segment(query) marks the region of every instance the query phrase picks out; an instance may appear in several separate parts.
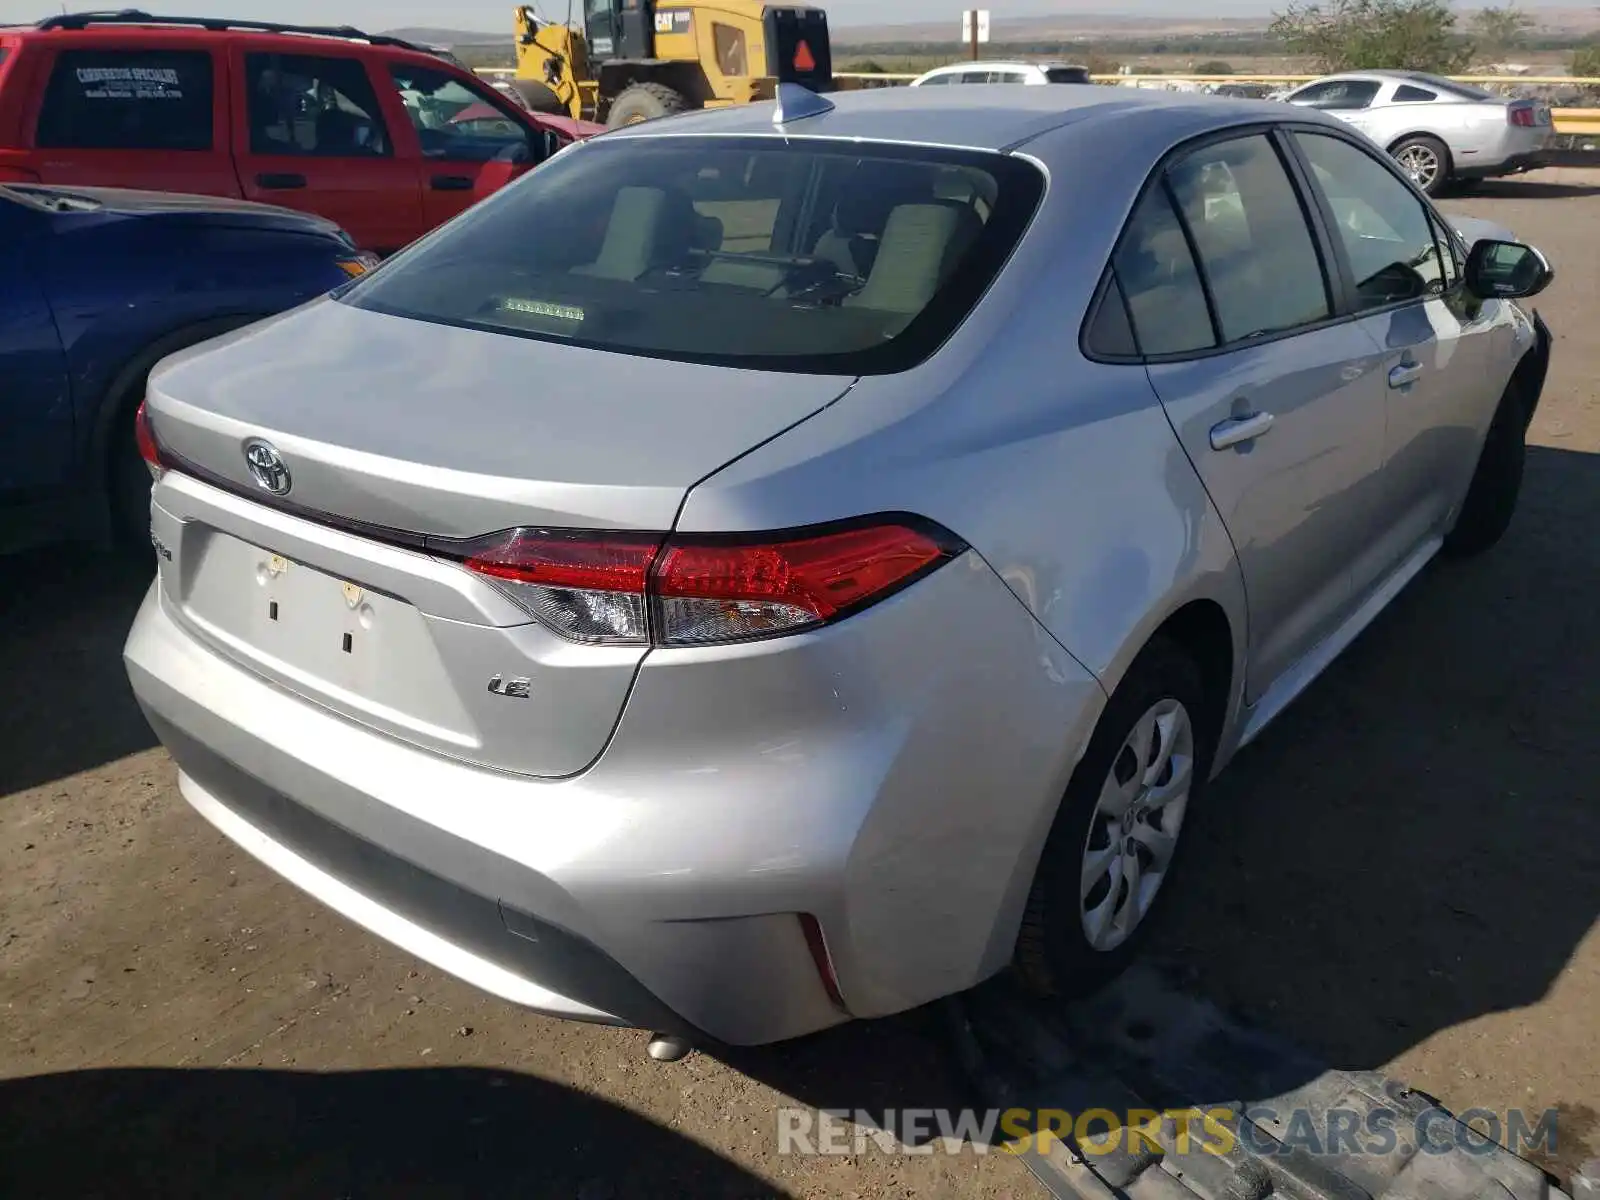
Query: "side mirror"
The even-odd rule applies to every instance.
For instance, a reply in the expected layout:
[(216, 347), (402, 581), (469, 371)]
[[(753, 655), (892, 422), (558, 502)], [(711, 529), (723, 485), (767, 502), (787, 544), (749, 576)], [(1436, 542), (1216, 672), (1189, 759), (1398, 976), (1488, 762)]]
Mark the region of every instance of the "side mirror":
[(565, 144), (558, 134), (550, 130), (542, 130), (539, 135), (541, 142), (540, 152), (538, 156), (538, 161), (543, 162), (552, 157), (563, 148)]
[(1509, 241), (1485, 239), (1475, 242), (1468, 255), (1464, 276), (1467, 288), (1475, 295), (1484, 299), (1508, 299), (1532, 297), (1546, 289), (1553, 280), (1553, 269), (1540, 251), (1529, 245)]

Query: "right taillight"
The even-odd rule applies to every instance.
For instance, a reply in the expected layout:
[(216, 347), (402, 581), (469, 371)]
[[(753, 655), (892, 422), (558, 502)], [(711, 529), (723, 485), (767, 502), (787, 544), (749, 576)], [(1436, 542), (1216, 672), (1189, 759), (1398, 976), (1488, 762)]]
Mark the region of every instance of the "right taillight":
[(141, 400), (136, 410), (134, 421), (136, 442), (141, 456), (149, 468), (153, 479), (159, 481), (165, 469), (159, 443), (156, 438), (145, 402)]
[(839, 620), (896, 592), (966, 549), (948, 532), (919, 518), (894, 516), (775, 535), (726, 537), (519, 529), (451, 546), (449, 555), (491, 580), (533, 617), (562, 636), (575, 642), (682, 647), (748, 641), (814, 628)]

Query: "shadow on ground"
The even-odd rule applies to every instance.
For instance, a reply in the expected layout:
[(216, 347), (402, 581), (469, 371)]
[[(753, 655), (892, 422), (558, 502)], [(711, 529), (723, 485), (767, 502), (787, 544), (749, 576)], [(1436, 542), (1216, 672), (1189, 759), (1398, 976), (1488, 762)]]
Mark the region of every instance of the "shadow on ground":
[(154, 559), (117, 558), (87, 547), (60, 547), (0, 558), (0, 737), (0, 798), (93, 768), (157, 744), (135, 702), (120, 658), (123, 643), (137, 607), (154, 573)]
[[(1486, 199), (1552, 199), (1600, 195), (1600, 185), (1563, 182), (1517, 177), (1481, 180), (1472, 185), (1469, 195)], [(1574, 161), (1558, 164), (1585, 167), (1595, 166), (1593, 161)], [(1591, 153), (1587, 156), (1588, 160), (1600, 157)]]
[[(1600, 633), (1593, 601), (1600, 592), (1600, 544), (1590, 524), (1600, 509), (1600, 456), (1530, 446), (1523, 503), (1504, 542), (1481, 560), (1432, 566), (1273, 727), (1219, 778), (1191, 845), (1179, 901), (1169, 906), (1156, 950), (1184, 965), (1198, 990), (1277, 1029), (1342, 1067), (1377, 1068), (1442, 1029), (1542, 999), (1600, 915)], [(1575, 1119), (1558, 1158), (1568, 1168), (1600, 1151), (1600, 1134)], [(1501, 1076), (1500, 1091), (1519, 1076), (1518, 1050), (1510, 1045), (1485, 1051), (1471, 1069)]]
[(228, 1197), (560, 1197), (564, 1200), (664, 1200), (669, 1197), (750, 1198), (784, 1194), (724, 1158), (649, 1119), (563, 1085), (507, 1071), (462, 1068), (328, 1073), (251, 1070), (90, 1070), (0, 1082), (0, 1194), (38, 1198)]

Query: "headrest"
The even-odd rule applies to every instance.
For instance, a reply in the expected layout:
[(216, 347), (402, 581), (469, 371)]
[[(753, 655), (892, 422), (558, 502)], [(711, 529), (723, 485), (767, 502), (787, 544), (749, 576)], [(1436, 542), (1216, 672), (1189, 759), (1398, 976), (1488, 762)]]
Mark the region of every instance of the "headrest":
[(629, 186), (618, 189), (599, 256), (594, 263), (576, 270), (580, 273), (618, 279), (635, 279), (650, 269), (678, 260), (691, 248), (703, 245), (700, 241), (707, 231), (687, 195), (679, 190)]
[(982, 230), (983, 222), (969, 206), (951, 202), (898, 205), (889, 216), (871, 274), (863, 288), (847, 300), (846, 304), (911, 315), (920, 311), (930, 301), (952, 269)]
[(935, 198), (935, 175), (932, 169), (922, 165), (875, 160), (858, 164), (835, 207), (833, 226), (835, 231), (846, 236), (881, 235), (891, 212), (899, 206), (929, 202)]

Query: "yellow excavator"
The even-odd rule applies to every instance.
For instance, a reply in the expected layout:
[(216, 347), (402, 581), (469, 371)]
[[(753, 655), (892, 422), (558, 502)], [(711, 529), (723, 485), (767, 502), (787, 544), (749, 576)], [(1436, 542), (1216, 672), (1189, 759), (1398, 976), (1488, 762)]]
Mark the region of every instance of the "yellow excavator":
[(516, 74), (511, 84), (530, 109), (620, 126), (692, 109), (748, 103), (774, 97), (778, 82), (797, 82), (818, 93), (833, 88), (832, 67), (826, 13), (816, 7), (767, 5), (757, 0), (584, 0), (582, 31), (571, 22), (544, 21), (529, 4), (516, 8)]

